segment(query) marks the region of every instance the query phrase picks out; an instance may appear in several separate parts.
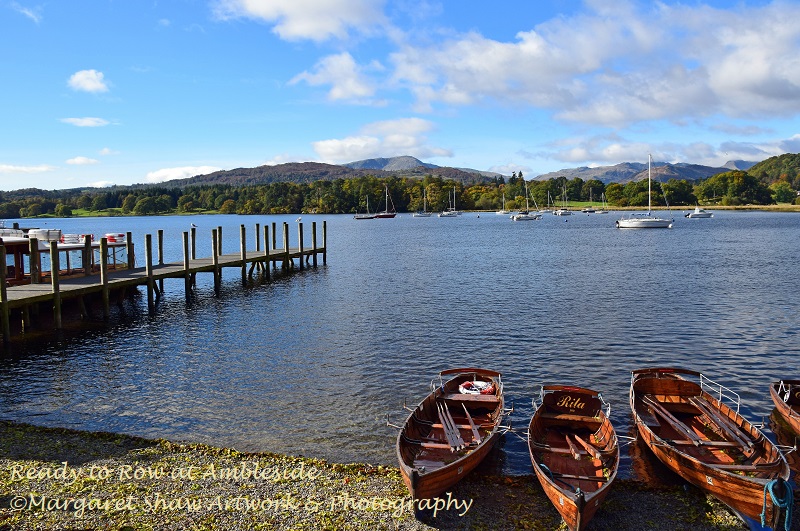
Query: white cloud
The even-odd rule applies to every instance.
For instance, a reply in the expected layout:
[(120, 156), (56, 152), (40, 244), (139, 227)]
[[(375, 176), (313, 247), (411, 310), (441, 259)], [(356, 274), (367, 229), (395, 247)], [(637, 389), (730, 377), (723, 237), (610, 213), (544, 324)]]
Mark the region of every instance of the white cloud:
[(109, 125), (107, 124), (111, 123), (106, 120), (101, 118), (91, 117), (85, 117), (81, 118), (64, 118), (60, 120), (61, 122), (73, 125), (79, 127), (99, 127)]
[(734, 160), (760, 161), (783, 153), (800, 151), (800, 134), (787, 139), (766, 140), (762, 142), (735, 142), (729, 141), (714, 145), (707, 142), (689, 142), (685, 143), (669, 142), (646, 142), (632, 141), (615, 134), (568, 139), (564, 139), (554, 144), (550, 152), (528, 153), (521, 154), (531, 159), (546, 159), (555, 160), (570, 164), (591, 162), (588, 166), (615, 165), (624, 161), (633, 161), (646, 162), (648, 153), (652, 154), (653, 160), (674, 163), (686, 163), (713, 166), (723, 166), (727, 161)]
[(366, 70), (384, 70), (378, 62), (373, 62), (366, 68), (359, 66), (348, 52), (344, 52), (337, 55), (330, 55), (317, 62), (312, 73), (305, 71), (290, 80), (289, 85), (304, 81), (312, 86), (326, 85), (330, 84), (331, 88), (328, 94), (328, 99), (332, 101), (342, 100), (357, 103), (376, 103), (370, 101), (376, 90), (376, 84), (366, 77)]
[(88, 183), (87, 185), (88, 187), (101, 188), (110, 187), (115, 185), (117, 183), (115, 183), (111, 181), (96, 181), (98, 182)]
[(42, 7), (38, 6), (34, 8), (30, 8), (22, 6), (16, 2), (13, 2), (9, 5), (12, 9), (27, 17), (33, 21), (37, 24), (41, 21), (42, 17)]
[(55, 171), (58, 167), (47, 165), (25, 166), (2, 164), (0, 164), (0, 174), (24, 174), (41, 173)]
[(505, 175), (510, 175), (515, 172), (523, 172), (523, 176), (527, 179), (529, 179), (527, 175), (529, 172), (530, 174), (532, 170), (529, 166), (525, 166), (513, 163), (507, 163), (507, 164), (492, 166), (487, 171), (498, 173)]
[(183, 166), (185, 167), (163, 168), (146, 174), (146, 182), (153, 183), (157, 183), (175, 179), (181, 179), (210, 173), (221, 170), (221, 168), (210, 166)]
[(80, 156), (65, 160), (66, 164), (75, 165), (89, 165), (98, 164), (99, 162), (98, 160), (82, 156)]
[(242, 17), (260, 20), (273, 25), (273, 31), (282, 39), (292, 41), (307, 39), (320, 42), (333, 38), (343, 39), (347, 37), (351, 29), (361, 32), (368, 32), (374, 27), (384, 22), (384, 17), (381, 10), (384, 0), (218, 0), (215, 7), (215, 14), (222, 19), (238, 18)]
[(93, 69), (89, 70), (82, 70), (75, 73), (68, 79), (68, 86), (74, 90), (95, 93), (106, 92), (109, 90), (104, 78), (104, 74), (96, 70)]
[(800, 24), (800, 3), (774, 2), (767, 5), (718, 9), (706, 5), (618, 2), (610, 10), (606, 2), (592, 1), (578, 14), (553, 18), (527, 31), (519, 32), (513, 41), (497, 41), (472, 32), (424, 47), (409, 38), (389, 59), (394, 67), (393, 81), (414, 93), (417, 111), (429, 111), (438, 105), (458, 106), (497, 103), (550, 110), (558, 120), (620, 128), (639, 121), (672, 120), (717, 114), (730, 117), (771, 116), (783, 117), (800, 113)]
[(102, 149), (98, 152), (98, 153), (103, 156), (116, 155), (120, 153), (119, 151), (111, 150), (110, 148), (106, 147)]
[(370, 158), (399, 156), (410, 155), (418, 158), (439, 157), (452, 157), (452, 151), (430, 145), (425, 134), (434, 128), (434, 123), (418, 118), (408, 118), (395, 120), (377, 122), (364, 126), (359, 135), (351, 136), (340, 139), (332, 139), (313, 142), (313, 148), (323, 161), (336, 163), (349, 162)]

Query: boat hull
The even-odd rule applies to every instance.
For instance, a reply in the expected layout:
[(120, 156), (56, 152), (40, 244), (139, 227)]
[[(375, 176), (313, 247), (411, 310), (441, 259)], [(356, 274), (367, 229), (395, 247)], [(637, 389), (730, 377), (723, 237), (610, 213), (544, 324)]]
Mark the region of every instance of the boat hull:
[[(401, 475), (413, 499), (431, 499), (445, 492), (478, 466), (495, 445), (502, 434), (501, 422), (506, 415), (499, 373), (488, 369), (458, 369), (443, 372), (454, 377), (435, 389), (412, 411), (398, 435), (396, 449)], [(451, 414), (459, 433), (466, 445), (464, 449), (454, 450), (449, 446), (438, 412), (441, 404), (446, 404), (447, 415)], [(494, 382), (495, 392), (491, 395), (472, 395), (460, 396), (459, 385), (477, 379)], [(477, 441), (462, 408), (468, 409), (481, 441)]]
[(617, 221), (616, 224), (617, 228), (624, 229), (636, 229), (659, 228), (672, 228), (673, 223), (672, 220), (657, 218), (625, 218)]
[[(777, 490), (789, 488), (786, 483), (790, 475), (788, 464), (778, 448), (756, 428), (738, 413), (703, 390), (700, 385), (686, 379), (682, 375), (700, 376), (698, 372), (676, 369), (658, 368), (633, 372), (630, 393), (630, 405), (639, 436), (656, 457), (667, 467), (687, 481), (724, 503), (746, 521), (760, 522), (767, 485), (776, 479), (779, 484)], [(736, 431), (740, 437), (753, 446), (753, 455), (758, 456), (752, 466), (732, 462), (720, 463), (720, 457), (711, 457), (713, 450), (712, 442), (702, 439), (700, 431), (696, 435), (705, 442), (698, 443), (707, 457), (699, 458), (700, 452), (691, 453), (696, 446), (675, 439), (672, 435), (663, 437), (655, 432), (664, 433), (666, 427), (661, 425), (654, 410), (645, 406), (643, 399), (644, 395), (668, 397), (662, 404), (679, 405), (685, 409), (685, 401), (700, 400), (712, 408), (715, 414), (726, 418), (737, 427)], [(766, 522), (769, 529), (782, 529), (784, 514), (772, 501), (771, 496), (766, 495)], [(735, 449), (728, 447), (723, 451), (733, 453)]]
[(770, 395), (777, 410), (781, 416), (795, 433), (800, 436), (800, 380), (783, 380), (770, 385)]
[[(528, 448), (534, 470), (544, 491), (571, 531), (581, 531), (586, 527), (609, 492), (619, 466), (619, 450), (617, 438), (612, 424), (602, 409), (597, 410), (591, 415), (576, 414), (551, 409), (544, 399), (531, 419), (528, 431)], [(544, 388), (565, 397), (564, 392), (576, 403), (584, 405), (598, 399), (598, 394), (583, 388), (556, 386)], [(602, 454), (590, 456), (587, 451), (582, 449), (575, 435), (599, 447), (594, 449)], [(565, 446), (559, 445), (568, 441), (573, 440)]]

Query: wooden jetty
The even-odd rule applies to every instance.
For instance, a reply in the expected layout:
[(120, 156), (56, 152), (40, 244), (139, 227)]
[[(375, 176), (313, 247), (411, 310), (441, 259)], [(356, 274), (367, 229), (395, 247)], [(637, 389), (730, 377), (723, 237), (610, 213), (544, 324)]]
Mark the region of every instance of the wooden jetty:
[[(14, 265), (0, 266), (0, 324), (4, 343), (8, 343), (12, 335), (11, 318), (19, 314), (23, 330), (30, 326), (30, 309), (52, 305), (54, 328), (62, 329), (62, 304), (65, 299), (77, 299), (81, 316), (87, 315), (83, 297), (100, 295), (103, 303), (103, 318), (109, 318), (112, 293), (124, 293), (130, 287), (146, 286), (150, 312), (155, 308), (155, 299), (163, 294), (163, 281), (167, 278), (184, 278), (186, 297), (190, 298), (197, 273), (208, 272), (213, 273), (215, 294), (219, 296), (223, 267), (240, 267), (244, 281), (257, 268), (266, 278), (270, 278), (270, 268), (294, 269), (296, 259), (301, 270), (309, 263), (316, 267), (320, 256), (324, 265), (327, 259), (327, 225), (322, 221), (321, 246), (317, 240), (317, 222), (312, 222), (310, 247), (304, 242), (303, 223), (298, 223), (297, 247), (289, 247), (289, 224), (284, 222), (282, 228), (282, 247), (277, 247), (276, 223), (263, 225), (263, 234), (259, 223), (255, 225), (255, 249), (248, 250), (245, 225), (240, 225), (240, 253), (222, 254), (222, 227), (211, 230), (213, 256), (205, 258), (196, 258), (196, 228), (183, 232), (183, 262), (164, 263), (163, 229), (157, 232), (157, 255), (154, 263), (152, 234), (145, 234), (145, 265), (137, 267), (131, 232), (113, 243), (106, 237), (100, 239), (99, 244), (91, 242), (91, 235), (85, 235), (83, 244), (65, 244), (52, 240), (45, 249), (35, 238), (7, 243), (0, 237), (0, 264), (7, 264), (7, 254), (14, 253)], [(81, 252), (81, 267), (73, 268), (69, 262), (70, 252)], [(50, 271), (42, 271), (41, 254), (49, 255)], [(125, 249), (125, 261), (118, 262), (116, 250)], [(61, 267), (61, 253), (66, 255), (67, 269)], [(26, 260), (28, 264), (27, 275), (24, 270)]]

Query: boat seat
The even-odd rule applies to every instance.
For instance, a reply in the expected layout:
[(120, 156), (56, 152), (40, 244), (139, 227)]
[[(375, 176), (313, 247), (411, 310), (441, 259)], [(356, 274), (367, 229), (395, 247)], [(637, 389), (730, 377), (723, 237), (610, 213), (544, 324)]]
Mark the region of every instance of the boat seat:
[(499, 404), (500, 401), (497, 396), (493, 395), (468, 394), (458, 393), (450, 393), (443, 396), (443, 398), (448, 401), (461, 402), (465, 402), (480, 405), (493, 406)]
[(661, 426), (661, 425), (657, 418), (651, 413), (644, 410), (638, 411), (640, 418), (645, 425), (653, 431), (658, 430)]
[(579, 422), (594, 423), (601, 422), (598, 418), (572, 414), (546, 411), (540, 413), (541, 417), (549, 419), (569, 421), (574, 422)]
[(575, 475), (569, 474), (553, 473), (555, 477), (568, 479), (581, 480), (593, 481), (598, 482), (606, 482), (609, 480), (604, 476), (595, 476)]

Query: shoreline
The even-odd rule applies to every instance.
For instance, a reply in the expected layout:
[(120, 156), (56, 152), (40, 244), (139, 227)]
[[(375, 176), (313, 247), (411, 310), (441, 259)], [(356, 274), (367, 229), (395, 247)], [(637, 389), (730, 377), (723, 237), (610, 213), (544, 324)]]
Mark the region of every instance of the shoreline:
[[(384, 529), (422, 530), (493, 529), (566, 529), (533, 475), (511, 476), (487, 476), (472, 472), (451, 491), (431, 501), (420, 501), (414, 509), (396, 466), (330, 463), (325, 460), (268, 453), (247, 453), (201, 444), (184, 444), (111, 433), (42, 427), (0, 419), (0, 530), (133, 529), (181, 530)], [(652, 487), (635, 480), (617, 480), (589, 527), (594, 530), (723, 530), (746, 529), (726, 507), (691, 486)]]

